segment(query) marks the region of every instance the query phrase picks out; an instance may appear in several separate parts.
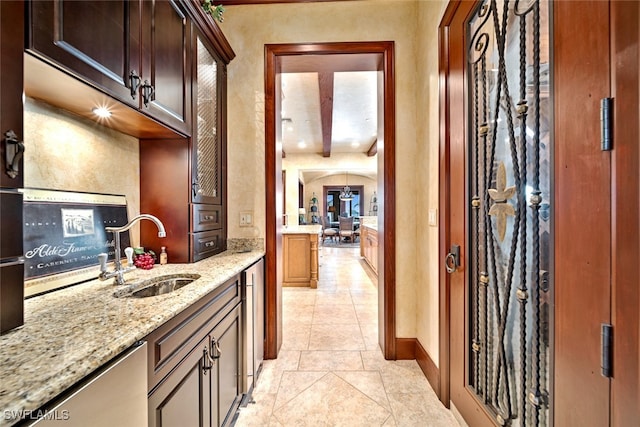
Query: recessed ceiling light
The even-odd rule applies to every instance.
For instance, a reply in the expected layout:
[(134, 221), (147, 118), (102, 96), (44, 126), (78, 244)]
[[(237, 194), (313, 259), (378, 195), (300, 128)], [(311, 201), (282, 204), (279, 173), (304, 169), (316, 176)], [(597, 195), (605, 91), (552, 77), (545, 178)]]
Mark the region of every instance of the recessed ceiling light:
[(360, 146), (360, 143), (358, 142), (352, 142), (351, 145), (353, 148), (356, 148)]
[(299, 148), (306, 148), (307, 145), (306, 144), (304, 141), (300, 141), (300, 143), (299, 141), (297, 145), (298, 147)]
[(288, 126), (287, 129), (289, 131), (293, 131), (293, 129), (294, 131), (293, 126)]
[(111, 116), (113, 114), (105, 107), (97, 107), (92, 110), (94, 114), (101, 118), (107, 118)]

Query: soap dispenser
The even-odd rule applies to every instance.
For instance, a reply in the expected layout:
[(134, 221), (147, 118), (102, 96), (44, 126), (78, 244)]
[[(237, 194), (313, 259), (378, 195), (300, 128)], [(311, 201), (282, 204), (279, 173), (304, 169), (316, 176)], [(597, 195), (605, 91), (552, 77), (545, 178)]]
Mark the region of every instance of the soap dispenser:
[(164, 247), (161, 247), (161, 252), (159, 257), (159, 261), (160, 265), (164, 265), (167, 264), (168, 260), (168, 256), (166, 251), (166, 247), (162, 246)]

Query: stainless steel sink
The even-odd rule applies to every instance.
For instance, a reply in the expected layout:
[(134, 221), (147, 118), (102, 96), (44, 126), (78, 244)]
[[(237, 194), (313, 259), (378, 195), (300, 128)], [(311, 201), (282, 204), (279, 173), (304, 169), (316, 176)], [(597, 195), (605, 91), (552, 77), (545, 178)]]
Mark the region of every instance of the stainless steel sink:
[(128, 296), (136, 298), (141, 298), (166, 294), (172, 292), (185, 286), (200, 278), (200, 274), (173, 274), (161, 276), (146, 280), (136, 285), (133, 290), (119, 296)]

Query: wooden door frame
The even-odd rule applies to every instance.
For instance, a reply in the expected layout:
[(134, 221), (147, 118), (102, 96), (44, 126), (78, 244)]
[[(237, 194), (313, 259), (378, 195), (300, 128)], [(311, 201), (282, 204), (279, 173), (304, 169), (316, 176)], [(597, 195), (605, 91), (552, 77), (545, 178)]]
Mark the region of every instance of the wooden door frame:
[[(450, 172), (449, 168), (450, 154), (449, 144), (450, 140), (450, 107), (449, 86), (451, 82), (449, 58), (449, 39), (450, 27), (458, 9), (462, 2), (458, 0), (452, 0), (448, 4), (440, 23), (438, 30), (439, 60), (439, 207), (440, 213), (438, 259), (444, 260), (449, 249), (451, 225), (449, 221), (451, 192), (449, 184)], [(450, 408), (450, 281), (450, 275), (445, 271), (444, 263), (438, 262), (439, 290), (439, 398), (446, 408)], [(461, 81), (464, 77), (458, 77)]]
[(384, 356), (387, 360), (396, 360), (396, 343), (395, 220), (395, 97), (394, 41), (382, 41), (380, 42), (344, 42), (273, 44), (265, 45), (265, 176), (266, 198), (265, 287), (266, 302), (265, 359), (276, 359), (281, 344), (279, 340), (282, 314), (278, 312), (279, 291), (277, 283), (277, 230), (278, 218), (276, 218), (276, 173), (278, 165), (276, 141), (276, 123), (278, 112), (276, 108), (276, 79), (279, 56), (296, 55), (361, 54), (381, 54), (382, 60), (379, 70), (383, 71), (384, 122), (383, 144), (378, 145), (378, 184), (384, 191), (383, 219), (380, 232), (383, 259), (378, 272), (378, 279), (383, 285), (383, 293), (378, 295), (383, 301), (383, 312), (378, 315), (382, 320), (379, 324), (379, 339)]

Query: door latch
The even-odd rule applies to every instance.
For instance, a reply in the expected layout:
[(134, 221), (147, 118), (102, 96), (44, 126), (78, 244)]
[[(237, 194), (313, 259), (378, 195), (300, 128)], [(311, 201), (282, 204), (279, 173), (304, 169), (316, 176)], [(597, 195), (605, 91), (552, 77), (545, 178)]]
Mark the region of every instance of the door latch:
[(445, 262), (445, 268), (448, 273), (454, 273), (460, 265), (460, 246), (455, 244), (451, 246), (449, 253), (446, 255)]

